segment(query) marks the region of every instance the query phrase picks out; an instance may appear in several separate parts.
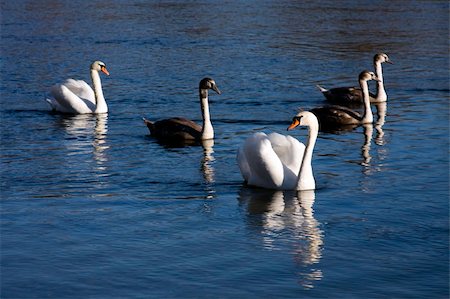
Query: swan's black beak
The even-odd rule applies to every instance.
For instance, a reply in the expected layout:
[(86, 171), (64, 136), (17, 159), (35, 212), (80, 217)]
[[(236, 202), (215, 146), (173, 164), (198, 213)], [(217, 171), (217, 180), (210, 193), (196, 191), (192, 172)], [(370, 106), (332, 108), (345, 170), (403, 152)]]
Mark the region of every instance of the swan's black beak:
[(220, 95), (221, 93), (221, 92), (217, 87), (216, 85), (213, 85), (212, 88), (216, 93)]

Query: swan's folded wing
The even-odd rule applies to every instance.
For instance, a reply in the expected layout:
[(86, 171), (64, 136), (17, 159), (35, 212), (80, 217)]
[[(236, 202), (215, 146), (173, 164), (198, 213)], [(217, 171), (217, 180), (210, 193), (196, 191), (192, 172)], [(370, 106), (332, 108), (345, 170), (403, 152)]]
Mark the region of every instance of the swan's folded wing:
[(284, 179), (284, 171), (282, 163), (273, 149), (270, 141), (266, 134), (262, 133), (256, 133), (247, 138), (244, 144), (243, 151), (245, 155), (251, 174), (248, 181), (249, 184), (268, 188), (278, 188), (282, 186)]
[(296, 139), (288, 135), (283, 135), (276, 133), (272, 133), (267, 136), (271, 142), (274, 151), (283, 164), (288, 168), (295, 174), (297, 175), (300, 169), (301, 163), (305, 148), (305, 145), (300, 142)]
[(95, 107), (95, 103), (90, 102), (92, 101), (84, 100), (79, 97), (68, 88), (64, 85), (56, 85), (51, 88), (51, 93), (54, 99), (59, 105), (60, 109), (56, 108), (61, 112), (74, 113), (88, 113), (92, 112)]
[(87, 100), (95, 104), (95, 95), (93, 90), (85, 81), (81, 80), (68, 79), (62, 84), (65, 86), (73, 93), (80, 98), (84, 100)]
[[(363, 94), (361, 88), (357, 87), (337, 87), (323, 92), (323, 93), (328, 100), (332, 102), (341, 103), (358, 103), (362, 104), (363, 102)], [(370, 97), (374, 98), (377, 96), (372, 93), (369, 93)]]
[(237, 157), (236, 157), (240, 171), (245, 181), (248, 182), (249, 178), (251, 174), (251, 171), (249, 166), (244, 152), (242, 147), (241, 146), (238, 150)]

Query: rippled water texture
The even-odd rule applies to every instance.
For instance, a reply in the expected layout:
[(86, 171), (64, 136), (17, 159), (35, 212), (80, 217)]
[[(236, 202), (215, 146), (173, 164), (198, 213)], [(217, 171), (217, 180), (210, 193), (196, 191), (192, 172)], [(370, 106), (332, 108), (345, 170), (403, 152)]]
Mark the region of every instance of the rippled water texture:
[[(449, 190), (449, 104), (448, 1), (1, 1), (1, 298), (448, 298)], [(331, 87), (357, 84), (357, 74), (364, 69), (372, 69), (372, 56), (385, 51), (395, 64), (383, 65), (388, 104), (373, 107), (376, 124), (337, 133), (319, 133), (312, 164), (318, 188), (312, 192), (274, 192), (244, 187), (235, 158), (237, 148), (250, 133), (258, 131), (286, 133), (286, 128), (298, 108), (308, 109), (325, 104), (315, 84)], [(223, 95), (210, 95), (211, 115), (217, 139), (202, 146), (166, 147), (152, 139), (141, 118), (157, 119), (182, 115), (201, 123), (197, 86), (200, 79), (206, 76), (214, 78)], [(104, 60), (111, 75), (101, 77), (110, 114), (74, 116), (52, 114), (44, 99), (53, 85), (69, 77), (89, 81), (89, 64), (94, 60)], [(308, 132), (303, 129), (288, 132), (304, 142)]]

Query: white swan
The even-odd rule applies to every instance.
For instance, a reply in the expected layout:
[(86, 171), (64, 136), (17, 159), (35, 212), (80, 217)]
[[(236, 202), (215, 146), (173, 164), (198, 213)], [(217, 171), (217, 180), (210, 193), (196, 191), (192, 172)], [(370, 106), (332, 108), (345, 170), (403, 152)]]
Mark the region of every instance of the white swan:
[(110, 75), (104, 63), (100, 61), (95, 61), (91, 64), (90, 71), (91, 78), (94, 90), (85, 81), (81, 80), (68, 79), (62, 84), (56, 85), (51, 88), (51, 92), (52, 98), (46, 99), (53, 111), (74, 114), (79, 114), (94, 113), (96, 114), (108, 112), (108, 108), (103, 94), (99, 72), (100, 70), (107, 75)]
[[(363, 94), (361, 88), (357, 87), (339, 87), (330, 89), (326, 89), (318, 85), (317, 86), (326, 98), (330, 102), (341, 105), (359, 105), (363, 104)], [(386, 63), (393, 64), (386, 53), (379, 53), (374, 56), (373, 61), (375, 72), (379, 80), (377, 83), (377, 94), (375, 95), (369, 92), (370, 102), (373, 103), (378, 103), (387, 101), (387, 95), (384, 86), (383, 78), (382, 63)]]
[(315, 190), (315, 182), (311, 163), (314, 146), (317, 138), (319, 126), (316, 116), (312, 112), (303, 111), (294, 116), (292, 124), (287, 128), (290, 130), (300, 125), (309, 127), (308, 141), (306, 146), (293, 137), (275, 133), (267, 134), (259, 132), (252, 135), (246, 139), (242, 147), (238, 149), (237, 160), (242, 176), (248, 185), (277, 190)]
[(144, 118), (144, 122), (150, 131), (151, 135), (163, 142), (172, 142), (197, 141), (212, 139), (214, 138), (214, 132), (210, 118), (208, 98), (208, 90), (211, 89), (220, 95), (221, 93), (213, 79), (209, 78), (203, 78), (199, 84), (199, 94), (203, 120), (203, 125), (201, 126), (190, 120), (189, 119), (177, 117), (153, 122)]

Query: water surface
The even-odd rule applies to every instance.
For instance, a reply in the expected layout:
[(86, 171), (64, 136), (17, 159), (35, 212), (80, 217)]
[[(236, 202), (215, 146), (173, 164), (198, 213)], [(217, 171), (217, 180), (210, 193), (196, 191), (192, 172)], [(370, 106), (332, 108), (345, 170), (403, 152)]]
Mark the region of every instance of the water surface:
[[(448, 298), (448, 197), (448, 104), (449, 98), (448, 1), (373, 2), (369, 1), (316, 1), (310, 4), (293, 1), (169, 1), (3, 1), (1, 23), (1, 298), (223, 298)], [(317, 187), (314, 192), (272, 192), (244, 187), (235, 158), (237, 148), (250, 133), (257, 131), (284, 133), (297, 108), (307, 109), (325, 104), (315, 85), (331, 86), (355, 85), (358, 72), (372, 68), (372, 56), (385, 51), (396, 64), (384, 66), (384, 78), (389, 99), (387, 105), (372, 106), (377, 123), (338, 134), (320, 133), (314, 153), (313, 166)], [(216, 137), (212, 145), (167, 148), (151, 138), (141, 118), (157, 119), (180, 115), (201, 122), (197, 91), (198, 81), (207, 75), (215, 79), (223, 95), (211, 95), (210, 106)], [(101, 78), (110, 114), (73, 116), (52, 114), (44, 100), (51, 86), (69, 77), (89, 81), (88, 66), (97, 59), (105, 61), (112, 76)], [(307, 130), (296, 130), (288, 133), (304, 142)]]

